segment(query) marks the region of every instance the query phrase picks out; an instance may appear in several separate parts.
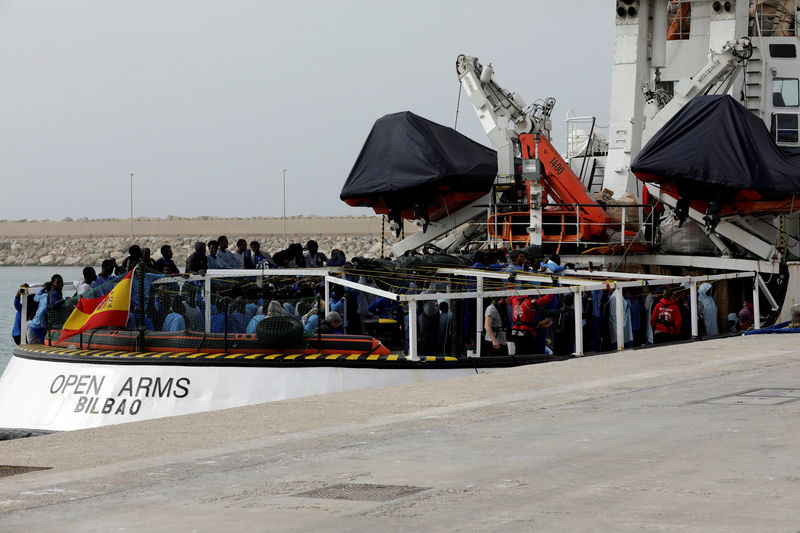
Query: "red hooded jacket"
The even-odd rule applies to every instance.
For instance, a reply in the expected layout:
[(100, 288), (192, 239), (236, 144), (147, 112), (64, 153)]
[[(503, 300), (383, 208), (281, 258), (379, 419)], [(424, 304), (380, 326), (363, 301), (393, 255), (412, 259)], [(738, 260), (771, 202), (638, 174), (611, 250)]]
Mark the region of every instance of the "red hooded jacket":
[(650, 320), (651, 326), (655, 332), (667, 333), (674, 336), (679, 334), (681, 325), (681, 315), (680, 310), (674, 299), (669, 299), (661, 298), (655, 307)]
[(512, 297), (511, 301), (512, 307), (512, 316), (513, 318), (512, 329), (529, 332), (535, 336), (536, 332), (535, 328), (539, 321), (536, 319), (537, 311), (536, 306), (543, 307), (549, 304), (555, 296), (551, 294), (539, 298), (535, 300), (530, 297)]

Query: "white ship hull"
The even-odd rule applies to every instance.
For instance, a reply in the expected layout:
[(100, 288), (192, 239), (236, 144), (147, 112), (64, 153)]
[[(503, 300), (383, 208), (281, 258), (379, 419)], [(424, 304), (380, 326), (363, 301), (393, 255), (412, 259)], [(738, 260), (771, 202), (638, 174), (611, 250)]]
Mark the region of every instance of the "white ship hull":
[(143, 356), (134, 352), (121, 357), (107, 357), (108, 352), (73, 350), (60, 360), (53, 360), (66, 354), (64, 348), (22, 346), (16, 350), (0, 380), (0, 432), (5, 438), (95, 427), (258, 404), (292, 398), (365, 388), (380, 388), (476, 374), (476, 369), (470, 361), (451, 358), (430, 358), (432, 362), (410, 363), (401, 356), (382, 356), (382, 361), (358, 361), (359, 355), (340, 355), (342, 362), (330, 360), (330, 356), (299, 358), (290, 363), (243, 364), (244, 353), (226, 361), (224, 354), (212, 364), (201, 359), (173, 359), (166, 353)]

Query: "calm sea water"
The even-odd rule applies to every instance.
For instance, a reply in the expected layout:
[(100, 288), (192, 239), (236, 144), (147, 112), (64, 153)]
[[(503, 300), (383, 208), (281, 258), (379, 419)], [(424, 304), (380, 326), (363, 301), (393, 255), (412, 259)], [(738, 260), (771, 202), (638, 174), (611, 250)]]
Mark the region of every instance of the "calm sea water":
[[(37, 267), (17, 267), (1, 266), (0, 271), (0, 372), (4, 369), (11, 356), (15, 344), (11, 336), (15, 315), (13, 299), (21, 283), (39, 283), (50, 280), (52, 275), (58, 273), (64, 278), (65, 284), (82, 278), (82, 267), (61, 267), (57, 266)], [(75, 293), (65, 289), (64, 296), (70, 296)]]

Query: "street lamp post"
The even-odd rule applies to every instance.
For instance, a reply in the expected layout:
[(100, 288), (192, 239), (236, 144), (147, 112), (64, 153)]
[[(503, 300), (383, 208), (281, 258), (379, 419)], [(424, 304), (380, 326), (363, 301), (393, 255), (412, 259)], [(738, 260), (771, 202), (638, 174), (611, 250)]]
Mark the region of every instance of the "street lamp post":
[(284, 167), (283, 172), (283, 237), (284, 243), (286, 240), (286, 170)]
[(130, 233), (132, 239), (133, 237), (133, 183), (133, 179), (134, 173), (131, 172), (130, 175)]

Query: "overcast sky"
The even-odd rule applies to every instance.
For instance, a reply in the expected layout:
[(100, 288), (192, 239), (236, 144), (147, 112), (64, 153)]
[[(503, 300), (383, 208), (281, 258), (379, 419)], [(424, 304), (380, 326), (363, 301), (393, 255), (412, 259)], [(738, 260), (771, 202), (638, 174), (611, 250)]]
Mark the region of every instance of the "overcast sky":
[[(528, 103), (549, 96), (556, 97), (553, 138), (559, 148), (564, 148), (564, 119), (569, 108), (579, 115), (596, 115), (601, 125), (608, 125), (614, 6), (610, 0), (495, 0), (313, 1), (217, 0), (0, 0), (0, 207), (0, 220), (125, 217), (130, 216), (130, 172), (134, 172), (134, 216), (281, 216), (281, 169), (287, 168), (287, 214), (344, 215), (372, 212), (346, 206), (337, 196), (374, 121), (385, 114), (407, 110), (452, 127), (459, 88), (454, 66), (457, 55), (464, 52), (494, 66), (496, 82), (508, 90), (519, 92)], [(489, 144), (467, 99), (463, 97), (457, 130), (484, 144)]]

